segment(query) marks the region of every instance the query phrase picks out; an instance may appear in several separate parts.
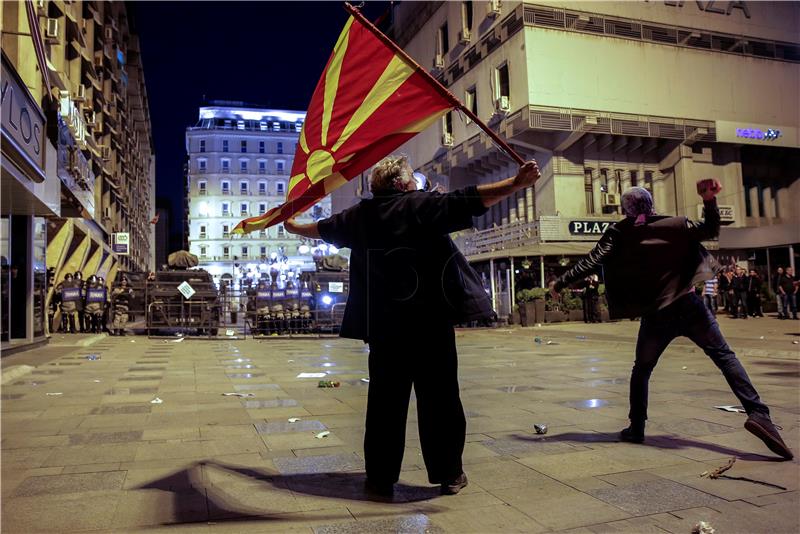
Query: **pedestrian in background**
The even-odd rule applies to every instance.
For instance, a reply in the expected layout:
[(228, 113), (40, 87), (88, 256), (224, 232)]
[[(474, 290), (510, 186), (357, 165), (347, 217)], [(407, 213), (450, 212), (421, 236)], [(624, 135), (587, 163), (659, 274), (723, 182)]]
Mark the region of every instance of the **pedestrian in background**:
[(797, 301), (796, 297), (797, 293), (797, 285), (794, 279), (792, 267), (787, 267), (784, 272), (777, 281), (778, 289), (782, 301), (782, 305), (784, 312), (784, 318), (788, 320), (790, 311), (792, 315), (792, 319), (797, 319)]
[(747, 305), (749, 313), (753, 317), (763, 317), (762, 305), (761, 300), (763, 283), (755, 268), (749, 271), (747, 291)]
[(130, 301), (133, 295), (133, 290), (128, 285), (128, 281), (126, 277), (122, 277), (119, 287), (115, 288), (112, 292), (113, 319), (112, 324), (113, 335), (121, 336), (125, 336), (125, 330), (128, 320), (128, 316)]
[(722, 190), (718, 180), (702, 180), (696, 185), (705, 207), (705, 221), (693, 222), (684, 217), (662, 217), (655, 214), (652, 197), (648, 190), (636, 186), (623, 193), (621, 202), (626, 218), (610, 226), (590, 253), (562, 276), (551, 288), (554, 294), (567, 285), (602, 267), (607, 289), (606, 293), (611, 317), (642, 317), (630, 385), (630, 426), (620, 431), (620, 439), (627, 442), (644, 443), (647, 416), (649, 381), (659, 359), (670, 343), (678, 336), (686, 336), (703, 350), (720, 369), (731, 389), (749, 416), (744, 427), (763, 441), (768, 448), (785, 459), (794, 458), (770, 418), (769, 409), (761, 400), (742, 365), (723, 337), (716, 320), (692, 289), (695, 283), (713, 277), (714, 261), (700, 242), (719, 236), (720, 218), (716, 195)]
[(745, 274), (745, 270), (741, 267), (736, 267), (736, 274), (732, 281), (732, 288), (734, 293), (733, 310), (734, 318), (748, 319), (747, 297), (748, 293), (749, 277)]
[(781, 293), (780, 288), (780, 281), (784, 274), (784, 270), (783, 267), (779, 266), (776, 271), (776, 273), (772, 283), (772, 289), (775, 295), (777, 305), (778, 319), (785, 319), (788, 315), (788, 310), (785, 309), (784, 304), (784, 300)]
[(703, 299), (706, 306), (713, 315), (716, 316), (718, 286), (719, 282), (717, 278), (715, 277), (704, 282), (702, 296), (703, 294)]
[[(430, 483), (440, 485), (441, 494), (455, 494), (468, 484), (461, 460), (465, 442), (466, 421), (459, 394), (454, 324), (489, 318), (493, 309), (479, 277), (453, 243), (449, 233), (473, 227), (473, 219), (515, 192), (531, 187), (540, 175), (535, 161), (525, 163), (514, 178), (445, 193), (419, 191), (406, 156), (388, 156), (374, 166), (369, 183), (373, 198), (361, 200), (358, 204), (331, 217), (303, 225), (288, 219), (283, 227), (290, 232), (351, 249), (350, 290), (339, 335), (369, 342), (369, 385), (364, 446), (368, 492), (390, 496), (399, 477), (405, 446), (406, 421), (412, 385), (416, 396), (421, 450)], [(415, 325), (424, 325), (424, 336), (413, 332)]]

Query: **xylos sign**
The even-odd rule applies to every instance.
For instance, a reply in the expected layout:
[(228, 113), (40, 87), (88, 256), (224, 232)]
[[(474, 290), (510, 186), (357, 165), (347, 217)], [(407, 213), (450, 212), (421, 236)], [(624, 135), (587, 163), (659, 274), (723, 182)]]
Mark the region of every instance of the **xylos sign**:
[(575, 235), (602, 235), (612, 222), (598, 221), (569, 221), (569, 233)]
[(116, 233), (112, 234), (112, 251), (120, 255), (129, 255), (129, 246), (130, 240), (129, 233), (125, 232), (126, 233)]

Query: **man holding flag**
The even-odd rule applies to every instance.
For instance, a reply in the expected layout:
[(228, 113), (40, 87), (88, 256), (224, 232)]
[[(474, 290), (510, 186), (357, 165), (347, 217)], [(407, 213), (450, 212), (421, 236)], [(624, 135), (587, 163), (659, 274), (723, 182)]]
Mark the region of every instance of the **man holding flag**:
[[(340, 334), (344, 337), (361, 339), (370, 344), (370, 383), (366, 421), (365, 452), (368, 491), (390, 496), (400, 472), (405, 442), (405, 427), (412, 384), (417, 398), (421, 447), (430, 482), (441, 485), (442, 494), (456, 494), (468, 483), (461, 464), (466, 425), (457, 380), (457, 359), (453, 324), (491, 317), (492, 307), (479, 279), (447, 234), (471, 227), (473, 218), (513, 193), (533, 185), (540, 175), (535, 161), (526, 162), (464, 105), (348, 3), (344, 5), (350, 16), (312, 96), (295, 155), (286, 202), (260, 216), (241, 221), (233, 232), (249, 233), (283, 222), (286, 231), (351, 249), (350, 290)], [(457, 108), (482, 128), (487, 136), (521, 166), (518, 174), (501, 182), (445, 193), (419, 191), (408, 161), (403, 155), (381, 159), (452, 110)], [(302, 224), (291, 219), (375, 164), (369, 185), (374, 196), (339, 214), (317, 222)]]

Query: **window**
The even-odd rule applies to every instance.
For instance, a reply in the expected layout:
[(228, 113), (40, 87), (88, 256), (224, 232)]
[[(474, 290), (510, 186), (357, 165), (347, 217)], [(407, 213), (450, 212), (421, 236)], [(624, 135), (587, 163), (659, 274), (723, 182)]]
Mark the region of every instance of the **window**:
[[(477, 87), (473, 86), (466, 90), (465, 97), (465, 105), (471, 112), (477, 116), (478, 113), (477, 108), (477, 101), (476, 88)], [(468, 123), (472, 122), (470, 118), (466, 116), (466, 122)]]
[(223, 159), (221, 160), (222, 168), (222, 172), (225, 173), (229, 173), (230, 171), (230, 160), (228, 159)]
[(224, 224), (223, 227), (223, 238), (229, 238), (230, 234), (230, 228), (229, 224)]
[(204, 153), (206, 150), (206, 142), (204, 139), (200, 139), (202, 140), (199, 140), (199, 152)]
[(260, 127), (260, 131), (268, 131), (268, 123), (265, 121), (260, 121), (259, 125)]
[(468, 32), (472, 29), (473, 21), (473, 5), (472, 1), (463, 1), (462, 4), (462, 28)]
[(278, 195), (280, 195), (284, 194), (285, 189), (285, 185), (284, 182), (277, 182), (276, 185), (276, 191)]
[(279, 121), (275, 121), (272, 123), (272, 127), (273, 131), (280, 131), (281, 127), (281, 123)]
[(205, 239), (207, 236), (206, 229), (207, 229), (206, 225), (201, 225), (199, 231), (199, 238), (201, 239)]
[(232, 127), (232, 121), (229, 119), (225, 119), (224, 122), (224, 128), (227, 129), (231, 129)]
[(229, 259), (230, 257), (230, 247), (228, 246), (223, 246), (223, 258), (225, 259)]
[(240, 173), (246, 173), (248, 169), (248, 161), (246, 160), (240, 160)]
[(223, 140), (223, 152), (228, 152), (229, 150), (229, 141), (227, 140)]
[(240, 130), (244, 130), (245, 128), (245, 122), (242, 120), (237, 120), (237, 129)]
[(229, 216), (230, 214), (230, 203), (226, 202), (222, 202), (222, 215), (225, 216)]
[(259, 153), (265, 153), (265, 142), (263, 141), (259, 141)]
[(261, 246), (260, 249), (260, 255), (262, 258), (266, 258), (267, 254), (267, 247), (265, 246)]
[(285, 236), (285, 231), (283, 226), (282, 224), (277, 226), (277, 237), (280, 238), (284, 238)]
[(267, 234), (267, 230), (262, 229), (262, 230), (259, 231), (259, 236), (260, 238), (264, 238), (268, 237)]
[(207, 182), (205, 181), (202, 181), (198, 182), (198, 191), (199, 195), (203, 196), (207, 195)]
[(443, 133), (446, 135), (452, 135), (453, 131), (452, 124), (452, 112), (447, 112), (442, 118)]
[(592, 173), (591, 169), (585, 169), (584, 174), (584, 186), (586, 209), (586, 214), (592, 214), (596, 213), (594, 203), (594, 199), (592, 181)]
[(303, 124), (299, 122), (298, 122), (296, 123), (295, 124), (295, 131), (297, 132), (301, 132)]
[(243, 258), (248, 258), (249, 256), (249, 247), (247, 246), (242, 246), (241, 249), (241, 254)]
[(221, 182), (221, 186), (222, 194), (225, 195), (229, 195), (230, 193), (230, 182), (226, 180)]
[(248, 203), (240, 203), (240, 214), (243, 215), (247, 215), (248, 211)]
[(276, 163), (276, 170), (277, 174), (284, 174), (284, 162), (280, 161), (279, 161), (277, 162)]
[(283, 154), (283, 143), (281, 142), (277, 142), (277, 153), (279, 154)]
[(449, 52), (449, 46), (448, 25), (446, 21), (439, 29), (437, 35), (437, 54), (443, 56)]
[(638, 174), (635, 170), (630, 172), (630, 176), (631, 186), (635, 188), (638, 184)]
[(653, 189), (653, 172), (651, 171), (645, 171), (644, 176), (644, 183), (643, 187), (652, 193)]
[(207, 247), (205, 246), (200, 246), (199, 248), (200, 252), (200, 256), (201, 258), (205, 258), (207, 254)]
[(207, 170), (207, 160), (205, 159), (198, 159), (198, 172), (201, 173), (205, 173)]
[(259, 160), (258, 163), (258, 170), (259, 174), (266, 174), (266, 163), (268, 163), (264, 160)]
[(267, 205), (266, 203), (259, 203), (259, 209), (258, 211), (259, 215), (262, 215), (266, 213)]
[(261, 182), (258, 182), (258, 194), (263, 196), (267, 194), (267, 183), (263, 181), (259, 181)]
[(249, 182), (244, 181), (240, 181), (240, 194), (243, 195), (248, 195), (249, 187)]
[(240, 152), (242, 153), (246, 153), (247, 151), (247, 141), (245, 140), (241, 140), (240, 145)]
[(495, 69), (495, 79), (494, 81), (495, 99), (499, 99), (504, 96), (508, 98), (510, 95), (510, 84), (508, 64), (505, 63)]
[(615, 191), (612, 193), (621, 194), (622, 182), (623, 173), (622, 170), (617, 169), (616, 171), (615, 169), (615, 179), (616, 177)]

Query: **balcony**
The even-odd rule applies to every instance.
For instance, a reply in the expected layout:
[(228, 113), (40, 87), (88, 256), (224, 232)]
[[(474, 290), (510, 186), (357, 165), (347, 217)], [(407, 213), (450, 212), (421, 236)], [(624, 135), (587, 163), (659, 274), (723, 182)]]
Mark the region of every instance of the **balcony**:
[(222, 211), (222, 217), (229, 217), (231, 216), (231, 212), (229, 211)]
[(207, 238), (207, 234), (204, 232), (200, 232), (198, 236), (199, 239), (205, 239)]
[(259, 189), (258, 194), (260, 196), (267, 196), (267, 192), (266, 189)]
[(207, 196), (207, 190), (208, 189), (202, 188), (198, 190), (198, 195), (203, 196)]
[(267, 172), (266, 168), (260, 167), (259, 166), (258, 173), (263, 175), (268, 173)]
[(231, 190), (229, 189), (223, 188), (222, 191), (222, 195), (231, 195)]
[(230, 173), (230, 167), (222, 167), (221, 169), (221, 173), (228, 174)]
[(230, 237), (230, 233), (228, 232), (223, 232), (222, 237), (224, 239), (229, 239)]

